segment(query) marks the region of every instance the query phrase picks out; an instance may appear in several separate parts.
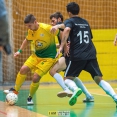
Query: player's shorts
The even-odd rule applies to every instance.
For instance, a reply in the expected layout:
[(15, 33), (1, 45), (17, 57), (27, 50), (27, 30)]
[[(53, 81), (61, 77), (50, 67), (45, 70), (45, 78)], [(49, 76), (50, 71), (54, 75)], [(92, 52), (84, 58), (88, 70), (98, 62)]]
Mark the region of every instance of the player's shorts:
[[(67, 56), (62, 55), (61, 57), (65, 57), (65, 63), (67, 67), (68, 65), (70, 60), (71, 59)], [(65, 69), (61, 71), (66, 71), (66, 69)]]
[(56, 59), (50, 58), (40, 58), (38, 57), (34, 54), (32, 54), (26, 61), (24, 64), (24, 65), (29, 67), (31, 70), (32, 71), (36, 73), (40, 76), (42, 77), (42, 76), (46, 74), (55, 63), (56, 61)]
[(70, 59), (68, 56), (65, 56), (66, 67), (67, 66), (68, 66)]
[(95, 76), (102, 76), (102, 74), (99, 67), (97, 60), (98, 59), (92, 59), (90, 60), (84, 60), (74, 61), (70, 61), (68, 65), (65, 73), (65, 77), (70, 76), (74, 77), (78, 77), (82, 70), (84, 70), (90, 73), (93, 79)]

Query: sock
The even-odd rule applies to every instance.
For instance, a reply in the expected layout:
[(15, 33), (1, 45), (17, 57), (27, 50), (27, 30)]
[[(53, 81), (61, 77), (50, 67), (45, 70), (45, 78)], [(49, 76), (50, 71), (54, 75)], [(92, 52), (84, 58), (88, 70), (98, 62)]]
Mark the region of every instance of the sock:
[(29, 96), (33, 97), (33, 96), (37, 90), (39, 86), (39, 82), (36, 83), (32, 82), (30, 86), (30, 92)]
[(88, 99), (88, 96), (90, 98), (92, 96), (84, 85), (81, 80), (77, 77), (75, 77), (74, 81), (79, 88), (81, 88), (81, 89)]
[(23, 75), (19, 73), (21, 72), (19, 72), (16, 78), (15, 87), (14, 87), (16, 91), (19, 91), (21, 86), (24, 82), (27, 76), (28, 75)]
[(66, 86), (72, 91), (74, 92), (77, 88), (78, 90), (78, 88), (74, 81), (69, 79), (66, 79), (65, 82)]
[(67, 86), (66, 86), (64, 81), (62, 77), (59, 73), (55, 73), (53, 77), (55, 78), (58, 83), (62, 88), (64, 90), (69, 90)]
[(99, 85), (106, 93), (107, 94), (111, 96), (112, 98), (115, 94), (116, 96), (116, 94), (109, 83), (103, 80), (101, 80), (99, 84)]

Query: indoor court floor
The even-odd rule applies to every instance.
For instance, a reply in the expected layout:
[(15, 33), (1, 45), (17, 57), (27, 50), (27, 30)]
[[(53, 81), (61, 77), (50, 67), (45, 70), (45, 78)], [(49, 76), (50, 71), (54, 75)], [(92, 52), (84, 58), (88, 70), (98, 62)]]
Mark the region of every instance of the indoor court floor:
[[(27, 98), (29, 91), (29, 85), (23, 85), (19, 93), (18, 97), (18, 101), (16, 105), (14, 106), (10, 106), (5, 103), (5, 95), (3, 92), (4, 89), (8, 89), (10, 87), (8, 86), (0, 86), (0, 117), (117, 117), (117, 112), (116, 105), (112, 98), (105, 94), (105, 92), (98, 86), (94, 83), (85, 83), (85, 85), (93, 96), (94, 96), (95, 102), (87, 103), (83, 103), (82, 101), (85, 97), (86, 96), (82, 93), (78, 98), (77, 102), (74, 106), (70, 106), (68, 102), (69, 100), (69, 98), (68, 97), (62, 98), (57, 97), (56, 93), (62, 90), (58, 84), (44, 84), (40, 85), (40, 86), (33, 98), (34, 104), (29, 106), (26, 103)], [(117, 92), (116, 89), (117, 83), (112, 82), (110, 83), (116, 92)]]

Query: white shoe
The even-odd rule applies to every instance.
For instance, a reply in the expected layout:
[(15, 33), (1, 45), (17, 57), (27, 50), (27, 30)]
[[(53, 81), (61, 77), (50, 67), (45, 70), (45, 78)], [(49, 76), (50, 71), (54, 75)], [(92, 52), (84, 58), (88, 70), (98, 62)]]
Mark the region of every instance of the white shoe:
[(66, 97), (70, 97), (74, 94), (69, 90), (65, 90), (60, 92), (56, 95), (61, 98)]
[(17, 92), (14, 88), (10, 88), (9, 90), (4, 90), (3, 92), (6, 94), (13, 92), (13, 93), (18, 94), (18, 90)]
[(27, 99), (27, 105), (33, 105), (34, 104), (31, 96), (30, 95)]
[(6, 94), (7, 94), (11, 91), (7, 90), (2, 91)]

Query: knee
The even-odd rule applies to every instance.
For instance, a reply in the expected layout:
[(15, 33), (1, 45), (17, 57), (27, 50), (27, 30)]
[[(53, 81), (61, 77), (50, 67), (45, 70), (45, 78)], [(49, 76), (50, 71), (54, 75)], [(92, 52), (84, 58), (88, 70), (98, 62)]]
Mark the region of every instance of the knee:
[(49, 74), (53, 77), (56, 72), (54, 69), (50, 69)]
[(96, 84), (100, 85), (99, 84), (102, 79), (103, 78), (99, 76), (95, 76), (94, 79), (94, 80), (96, 83)]
[(42, 77), (37, 74), (34, 74), (33, 77), (33, 82), (36, 83), (40, 81), (41, 78)]
[(23, 74), (27, 74), (30, 70), (27, 66), (22, 66), (20, 70), (20, 73)]

